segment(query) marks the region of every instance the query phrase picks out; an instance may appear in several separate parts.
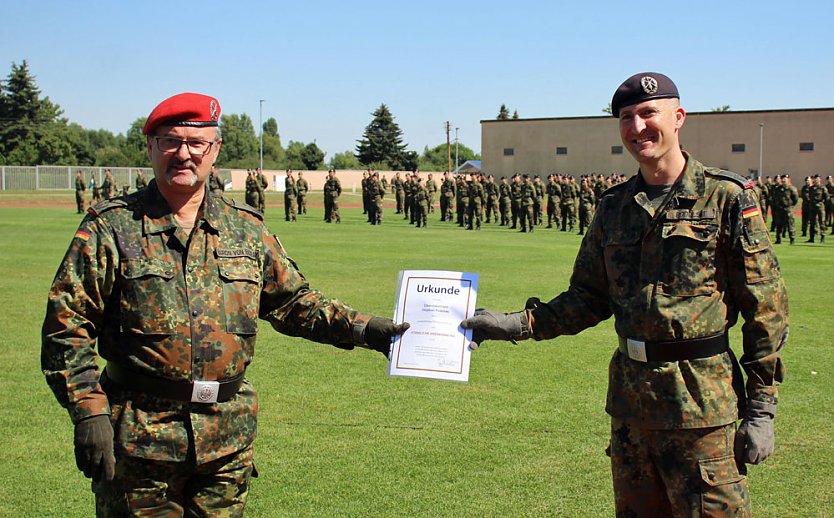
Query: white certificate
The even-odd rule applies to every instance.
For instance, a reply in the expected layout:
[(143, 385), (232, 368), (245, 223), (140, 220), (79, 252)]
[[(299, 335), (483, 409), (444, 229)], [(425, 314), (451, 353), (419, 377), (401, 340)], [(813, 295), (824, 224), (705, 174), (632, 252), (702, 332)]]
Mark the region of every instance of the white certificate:
[(473, 273), (427, 270), (407, 270), (400, 273), (393, 321), (397, 323), (408, 322), (411, 327), (394, 341), (389, 359), (388, 375), (430, 378), (468, 382), (471, 352), (468, 347), (472, 331), (460, 328), (460, 322), (474, 314), (477, 295), (478, 275)]

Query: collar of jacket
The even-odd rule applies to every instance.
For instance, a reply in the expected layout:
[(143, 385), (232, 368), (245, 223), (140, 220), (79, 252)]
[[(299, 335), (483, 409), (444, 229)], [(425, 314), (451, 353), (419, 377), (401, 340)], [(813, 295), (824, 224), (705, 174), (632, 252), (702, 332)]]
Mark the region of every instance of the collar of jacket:
[[(151, 234), (162, 233), (178, 226), (167, 202), (161, 194), (154, 178), (145, 190), (141, 209), (142, 213), (144, 234)], [(205, 184), (204, 191), (202, 221), (206, 222), (212, 229), (217, 230), (220, 226), (220, 216), (219, 197), (211, 196)]]

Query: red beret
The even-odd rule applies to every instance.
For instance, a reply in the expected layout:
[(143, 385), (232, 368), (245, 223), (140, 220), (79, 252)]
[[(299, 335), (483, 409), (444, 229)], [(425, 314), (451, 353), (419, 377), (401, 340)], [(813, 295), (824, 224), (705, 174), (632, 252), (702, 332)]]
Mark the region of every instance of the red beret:
[(149, 116), (143, 128), (142, 133), (148, 135), (154, 132), (160, 125), (206, 127), (218, 126), (221, 109), (218, 101), (212, 97), (196, 93), (181, 93), (168, 98), (156, 106)]
[(613, 116), (618, 118), (620, 109), (624, 107), (640, 103), (651, 99), (672, 98), (680, 98), (676, 85), (665, 75), (652, 72), (646, 72), (633, 75), (622, 83), (615, 92), (611, 104)]

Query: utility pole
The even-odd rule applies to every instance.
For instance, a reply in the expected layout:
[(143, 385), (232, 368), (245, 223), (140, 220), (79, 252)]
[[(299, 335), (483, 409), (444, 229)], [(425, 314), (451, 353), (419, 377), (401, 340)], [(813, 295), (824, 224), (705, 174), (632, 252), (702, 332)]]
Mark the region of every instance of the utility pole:
[(460, 129), (456, 127), (455, 130), (455, 170), (457, 170), (459, 166), (458, 151), (458, 131)]
[(259, 103), (259, 122), (260, 138), (259, 136), (260, 142), (260, 171), (263, 172), (263, 130), (262, 111), (262, 107), (265, 100), (260, 98)]
[(763, 179), (763, 133), (764, 123), (759, 123), (760, 133), (760, 137), (759, 160), (759, 166), (758, 177)]
[(451, 164), (451, 153), (450, 130), (450, 123), (448, 120), (445, 125), (447, 144), (447, 170), (451, 172), (452, 171)]

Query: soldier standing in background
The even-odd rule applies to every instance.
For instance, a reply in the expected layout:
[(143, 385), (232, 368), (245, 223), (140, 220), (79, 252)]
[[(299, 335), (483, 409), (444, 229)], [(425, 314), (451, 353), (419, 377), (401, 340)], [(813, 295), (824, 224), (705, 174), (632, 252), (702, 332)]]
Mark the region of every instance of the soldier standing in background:
[(89, 189), (91, 190), (92, 196), (90, 206), (94, 205), (93, 204), (103, 200), (101, 192), (101, 188), (98, 184), (95, 177), (95, 173), (91, 173), (91, 176), (89, 184)]
[(141, 169), (138, 169), (136, 175), (135, 182), (135, 186), (136, 190), (140, 190), (145, 188), (149, 184)]
[(438, 188), (437, 182), (433, 178), (432, 172), (428, 174), (425, 186), (428, 198), (428, 203), (429, 213), (434, 213), (434, 208), (436, 195)]
[(468, 225), (469, 201), (469, 189), (466, 175), (457, 175), (457, 197), (456, 201), (457, 213), (457, 226), (466, 228)]
[(288, 171), (285, 182), (284, 200), (285, 216), (285, 221), (297, 222), (297, 204), (298, 192), (295, 179), (294, 178), (291, 171)]
[(151, 112), (143, 129), (155, 180), (135, 194), (97, 204), (82, 221), (62, 261), (49, 292), (42, 332), (41, 366), (48, 385), (73, 422), (76, 466), (92, 481), (97, 516), (243, 516), (254, 466), (253, 445), (257, 426), (258, 394), (244, 376), (254, 354), (258, 318), (265, 320), (278, 332), (348, 349), (358, 346), (388, 353), (392, 338), (409, 327), (358, 311), (309, 287), (303, 275), (254, 209), (209, 193), (205, 182), (222, 144), (217, 123), (221, 111), (216, 99), (191, 92), (166, 99)]
[(582, 235), (589, 226), (594, 210), (596, 199), (593, 189), (590, 186), (590, 181), (587, 177), (583, 178), (578, 199), (579, 205), (579, 230), (578, 234)]
[(828, 201), (826, 204), (826, 226), (832, 228), (832, 235), (834, 235), (834, 178), (830, 174), (827, 178), (826, 187), (825, 185), (828, 195)]
[(260, 205), (260, 191), (259, 191), (257, 178), (254, 170), (247, 170), (247, 175), (245, 187), (245, 202), (253, 208), (258, 209)]
[(469, 214), (467, 230), (480, 230), (482, 218), (481, 216), (482, 212), (483, 201), (485, 197), (485, 190), (480, 177), (477, 175), (473, 175), (468, 186), (469, 194)]
[(413, 202), (414, 187), (415, 183), (411, 174), (406, 172), (403, 181), (403, 208), (404, 220), (408, 220), (412, 224), (414, 223)]
[(799, 197), (801, 201), (800, 212), (801, 210), (801, 224), (802, 238), (807, 236), (808, 225), (810, 220), (809, 216), (810, 202), (808, 195), (809, 190), (813, 179), (809, 176), (805, 176), (803, 185), (799, 190)]
[(416, 224), (417, 229), (421, 227), (426, 228), (428, 219), (428, 195), (425, 187), (422, 183), (422, 179), (418, 175), (414, 174), (411, 180), (411, 195), (413, 202), (412, 213), (412, 218)]
[(542, 225), (543, 221), (543, 203), (545, 191), (544, 186), (539, 176), (535, 176), (532, 181), (534, 189), (533, 207), (534, 215), (534, 221), (536, 225)]
[(455, 182), (450, 176), (449, 171), (445, 171), (442, 183), (440, 189), (440, 203), (441, 221), (453, 221), (453, 211), (455, 195)]
[(548, 223), (546, 228), (553, 228), (554, 222), (558, 230), (561, 224), (561, 187), (558, 181), (558, 175), (550, 175), (548, 178), (547, 193), (547, 205)]
[(402, 178), (400, 172), (396, 172), (391, 184), (392, 191), (395, 195), (396, 205), (396, 214), (401, 214), (404, 212), (405, 202), (405, 189)]
[(768, 213), (770, 206), (768, 189), (768, 185), (764, 181), (761, 176), (757, 178), (756, 189), (762, 211), (763, 220), (767, 223), (768, 217)]
[(342, 192), (341, 184), (339, 180), (336, 176), (336, 169), (331, 169), (328, 174), (328, 178), (325, 184), (325, 221), (329, 223), (331, 222), (340, 223), (339, 198)]
[(518, 220), (523, 218), (521, 214), (522, 189), (521, 178), (517, 172), (512, 178), (510, 187), (512, 222), (510, 229), (516, 229)]
[[(225, 190), (225, 186), (216, 167), (212, 165), (210, 172), (208, 181), (208, 185), (209, 191), (217, 196), (221, 196)], [(138, 176), (137, 178), (137, 185), (138, 183)], [(139, 173), (141, 174), (141, 170)]]
[(116, 192), (116, 187), (115, 182), (110, 169), (109, 168), (105, 170), (105, 174), (104, 179), (102, 183), (101, 189), (101, 193), (104, 199), (108, 199), (114, 196)]
[(307, 214), (306, 198), (309, 190), (309, 185), (307, 181), (303, 176), (303, 172), (298, 172), (298, 178), (296, 182), (296, 186), (298, 193), (297, 199), (298, 201), (298, 214)]
[(259, 167), (256, 172), (256, 182), (258, 193), (259, 211), (263, 214), (265, 214), (266, 194), (269, 184), (267, 178)]
[(528, 232), (532, 233), (534, 230), (534, 208), (535, 188), (528, 174), (524, 174), (520, 190), (519, 218), (521, 227), (520, 232)]
[(795, 208), (799, 201), (799, 196), (796, 188), (792, 185), (790, 175), (788, 174), (782, 174), (782, 188), (780, 192), (781, 199), (779, 204), (783, 207), (783, 212), (781, 220), (781, 230), (777, 226), (777, 237), (776, 244), (781, 243), (781, 237), (787, 235), (792, 246), (795, 242)]
[(820, 243), (824, 243), (825, 239), (825, 206), (829, 199), (828, 193), (826, 189), (822, 184), (821, 178), (818, 174), (813, 177), (812, 182), (808, 190), (809, 216), (810, 237), (808, 242), (814, 243), (817, 232), (820, 237)]
[(370, 200), (371, 196), (370, 189), (370, 185), (371, 170), (369, 169), (363, 172), (360, 184), (363, 208), (363, 214), (367, 215), (367, 221), (372, 223), (372, 218), (370, 206)]
[(86, 189), (86, 184), (81, 171), (82, 170), (78, 170), (76, 174), (75, 183), (75, 196), (77, 207), (77, 214), (83, 214), (85, 209), (85, 204), (84, 193)]
[(485, 220), (486, 223), (490, 223), (491, 219), (495, 224), (499, 223), (499, 216), (498, 207), (499, 193), (498, 184), (495, 183), (494, 176), (491, 174), (487, 176), (486, 182), (484, 185), (486, 195), (485, 210), (486, 215)]
[[(568, 289), (547, 303), (530, 297), (523, 311), (509, 314), (480, 310), (460, 324), (473, 332), (474, 345), (483, 340), (546, 340), (563, 335), (574, 335), (613, 316), (618, 345), (610, 362), (606, 411), (611, 417), (610, 454), (616, 517), (751, 516), (745, 464), (759, 464), (774, 451), (773, 421), (784, 370), (780, 354), (788, 338), (788, 297), (752, 186), (737, 174), (704, 166), (680, 148), (679, 133), (687, 115), (680, 106), (676, 87), (665, 75), (648, 73), (632, 76), (617, 89), (611, 104), (614, 117), (618, 117), (621, 141), (640, 165), (638, 176), (607, 190), (579, 250)], [(728, 332), (741, 315), (743, 355), (740, 364), (729, 348)], [(746, 386), (742, 381), (741, 367), (747, 372)]]
[(371, 225), (378, 225), (382, 223), (383, 207), (383, 200), (386, 190), (386, 189), (380, 180), (378, 172), (374, 172), (370, 179), (370, 183), (371, 203), (370, 207), (373, 213), (371, 220)]
[(500, 183), (498, 188), (499, 192), (499, 210), (501, 217), (500, 226), (509, 226), (511, 217), (510, 210), (511, 200), (511, 194), (510, 187), (505, 176), (500, 177)]

